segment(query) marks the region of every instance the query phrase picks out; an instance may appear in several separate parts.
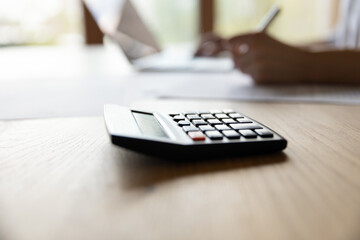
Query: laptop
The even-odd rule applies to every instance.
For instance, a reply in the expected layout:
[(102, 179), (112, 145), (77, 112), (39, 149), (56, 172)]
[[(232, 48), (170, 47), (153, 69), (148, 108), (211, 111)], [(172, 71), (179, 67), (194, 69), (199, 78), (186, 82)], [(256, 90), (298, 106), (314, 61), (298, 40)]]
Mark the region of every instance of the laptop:
[(214, 57), (194, 57), (194, 53), (189, 46), (174, 47), (165, 49), (161, 48), (156, 39), (138, 13), (131, 0), (85, 0), (85, 2), (102, 32), (108, 40), (114, 43), (119, 47), (133, 67), (138, 71), (161, 72), (228, 72), (233, 70), (234, 66), (230, 56)]

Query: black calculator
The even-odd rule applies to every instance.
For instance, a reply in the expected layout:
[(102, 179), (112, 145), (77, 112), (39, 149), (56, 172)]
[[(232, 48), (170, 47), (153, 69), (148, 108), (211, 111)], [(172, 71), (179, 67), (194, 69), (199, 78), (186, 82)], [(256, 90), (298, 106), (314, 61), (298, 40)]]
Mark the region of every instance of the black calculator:
[(287, 141), (277, 133), (260, 123), (246, 116), (231, 109), (202, 111), (192, 111), (168, 113), (140, 111), (116, 105), (104, 105), (104, 116), (106, 125), (113, 144), (138, 152), (154, 156), (169, 158), (213, 158), (234, 157), (252, 154), (261, 154), (282, 151), (287, 145)]

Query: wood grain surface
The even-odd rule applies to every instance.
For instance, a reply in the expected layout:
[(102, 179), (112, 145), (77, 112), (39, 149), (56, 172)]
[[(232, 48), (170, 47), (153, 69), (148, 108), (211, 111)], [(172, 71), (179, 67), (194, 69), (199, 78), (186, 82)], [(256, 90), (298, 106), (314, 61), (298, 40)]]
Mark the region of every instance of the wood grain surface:
[(302, 239), (351, 240), (360, 239), (360, 106), (260, 103), (172, 101), (141, 101), (134, 105), (144, 109), (162, 111), (233, 108), (263, 123), (288, 139), (288, 147), (281, 153), (270, 155), (196, 162), (174, 162), (152, 158), (128, 151), (112, 145), (108, 138), (102, 117), (82, 118), (47, 119), (0, 122), (0, 239), (21, 240), (84, 239), (88, 240), (137, 239), (141, 240), (176, 239), (275, 239)]

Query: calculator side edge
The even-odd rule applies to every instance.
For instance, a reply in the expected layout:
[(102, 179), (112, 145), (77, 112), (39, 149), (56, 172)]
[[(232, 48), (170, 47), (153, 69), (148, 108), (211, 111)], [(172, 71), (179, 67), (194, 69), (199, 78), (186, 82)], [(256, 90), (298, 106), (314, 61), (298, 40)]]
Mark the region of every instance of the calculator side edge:
[(160, 142), (143, 139), (139, 139), (123, 136), (111, 136), (112, 143), (133, 151), (154, 156), (178, 159), (188, 159), (197, 158), (195, 159), (208, 158), (237, 157), (255, 154), (259, 154), (279, 152), (287, 147), (287, 141), (283, 139), (260, 142), (236, 143), (229, 143), (225, 144), (221, 143), (207, 144), (202, 144), (186, 145), (176, 144), (169, 142)]

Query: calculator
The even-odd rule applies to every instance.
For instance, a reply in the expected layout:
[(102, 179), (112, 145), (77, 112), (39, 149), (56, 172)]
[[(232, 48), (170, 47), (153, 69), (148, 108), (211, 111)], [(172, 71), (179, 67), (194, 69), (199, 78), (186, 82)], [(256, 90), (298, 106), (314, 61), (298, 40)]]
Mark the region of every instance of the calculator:
[(104, 106), (104, 117), (107, 129), (113, 144), (138, 152), (158, 157), (190, 159), (235, 157), (253, 154), (261, 154), (282, 151), (287, 145), (287, 141), (274, 131), (262, 124), (238, 112), (231, 109), (202, 111), (168, 112), (151, 112), (131, 109), (117, 105), (108, 104)]

